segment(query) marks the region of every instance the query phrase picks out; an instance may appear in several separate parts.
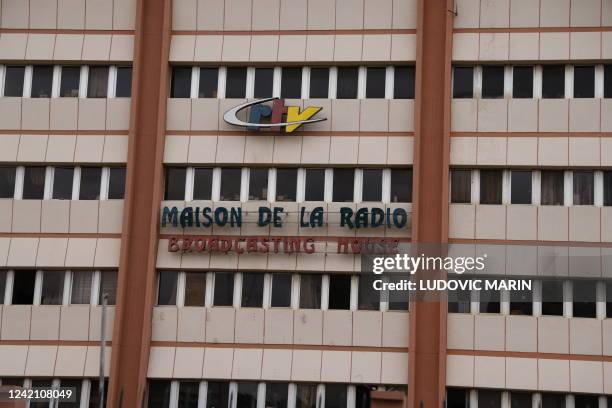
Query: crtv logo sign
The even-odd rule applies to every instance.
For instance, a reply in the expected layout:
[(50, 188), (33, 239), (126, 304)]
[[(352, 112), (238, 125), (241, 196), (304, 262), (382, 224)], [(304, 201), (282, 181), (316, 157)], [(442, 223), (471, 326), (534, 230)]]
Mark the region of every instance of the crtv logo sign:
[[(284, 99), (273, 97), (248, 102), (235, 107), (225, 112), (224, 117), (225, 122), (232, 125), (244, 127), (252, 131), (257, 131), (261, 129), (290, 133), (296, 130), (301, 126), (305, 124), (319, 122), (326, 120), (326, 118), (318, 118), (312, 119), (318, 112), (322, 110), (322, 107), (308, 107), (300, 112), (300, 106), (285, 106)], [(248, 121), (246, 122), (238, 118), (238, 113), (249, 107)], [(272, 101), (272, 106), (265, 103)]]

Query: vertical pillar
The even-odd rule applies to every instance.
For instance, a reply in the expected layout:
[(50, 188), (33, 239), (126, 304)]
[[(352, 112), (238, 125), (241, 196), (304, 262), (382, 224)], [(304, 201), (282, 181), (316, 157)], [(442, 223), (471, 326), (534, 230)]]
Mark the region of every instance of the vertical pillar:
[(120, 407), (140, 407), (144, 404), (151, 332), (151, 317), (154, 298), (159, 205), (161, 197), (163, 169), (162, 163), (165, 132), (166, 104), (168, 89), (168, 61), (171, 27), (171, 0), (137, 0), (137, 10), (127, 169), (126, 190), (118, 281), (117, 303), (115, 314), (107, 406), (111, 408)]
[[(448, 178), (450, 123), (450, 91), (453, 0), (418, 0), (415, 119), (413, 221), (412, 241), (418, 245), (425, 244), (429, 255), (444, 255), (443, 244), (447, 242), (448, 232)], [(409, 383), (408, 408), (439, 408), (443, 406), (445, 392), (446, 344), (446, 303), (438, 301), (415, 301), (411, 303), (410, 322)]]

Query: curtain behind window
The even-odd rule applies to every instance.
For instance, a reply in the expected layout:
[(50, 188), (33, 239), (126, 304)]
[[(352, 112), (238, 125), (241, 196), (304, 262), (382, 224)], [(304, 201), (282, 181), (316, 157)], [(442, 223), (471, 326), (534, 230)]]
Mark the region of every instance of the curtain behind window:
[(91, 300), (91, 291), (92, 271), (77, 271), (72, 274), (72, 283), (71, 300), (71, 304), (89, 304)]
[(593, 205), (594, 201), (594, 173), (591, 171), (574, 171), (573, 176), (573, 201), (574, 205)]
[(480, 204), (501, 204), (502, 198), (502, 171), (496, 170), (480, 170)]
[(108, 82), (108, 67), (98, 66), (93, 66), (89, 68), (88, 87), (87, 98), (107, 98)]

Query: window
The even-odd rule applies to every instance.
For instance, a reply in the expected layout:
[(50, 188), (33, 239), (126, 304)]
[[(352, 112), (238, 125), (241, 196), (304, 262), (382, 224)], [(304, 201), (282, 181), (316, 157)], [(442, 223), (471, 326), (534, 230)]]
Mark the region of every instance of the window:
[(382, 169), (365, 169), (362, 171), (363, 177), (362, 201), (371, 202), (378, 202), (382, 201)]
[[(608, 318), (612, 318), (612, 282), (607, 282), (606, 285), (606, 317)], [(0, 275), (0, 296), (2, 296), (2, 278)]]
[(74, 173), (74, 167), (55, 167), (53, 171), (53, 192), (52, 199), (68, 200), (72, 200), (72, 196)]
[(285, 202), (296, 201), (297, 179), (297, 169), (276, 169), (276, 201), (281, 202)]
[(317, 406), (317, 385), (311, 384), (298, 383), (296, 386), (296, 408), (311, 408)]
[(87, 96), (89, 98), (106, 98), (108, 89), (108, 80), (109, 66), (90, 66), (89, 71), (87, 87), (88, 87)]
[(358, 82), (358, 68), (354, 67), (339, 67), (337, 75), (337, 99), (353, 99), (357, 98)]
[[(603, 192), (604, 196), (603, 201), (603, 206), (612, 206), (612, 171), (603, 171), (603, 181), (604, 185)], [(0, 186), (0, 192), (3, 191)], [(2, 177), (0, 174), (0, 181)]]
[(257, 404), (258, 384), (254, 382), (239, 382), (237, 385), (237, 407), (246, 408), (256, 408)]
[(201, 98), (217, 98), (218, 94), (218, 68), (214, 68), (202, 67), (200, 70), (200, 77), (198, 97)]
[(513, 91), (512, 98), (533, 98), (533, 74), (534, 70), (532, 66), (514, 66), (513, 69), (513, 76), (512, 80), (513, 84)]
[(89, 271), (77, 271), (72, 273), (71, 303), (72, 304), (91, 304), (91, 287), (93, 272)]
[(370, 390), (369, 386), (365, 385), (357, 385), (355, 390), (356, 404), (355, 408), (370, 408), (371, 406)]
[(501, 204), (502, 200), (502, 171), (498, 170), (480, 170), (480, 204)]
[(235, 68), (227, 68), (226, 81), (226, 98), (244, 98), (246, 94), (246, 83), (247, 69), (234, 67)]
[(184, 200), (185, 196), (186, 173), (186, 169), (181, 167), (167, 167), (166, 170), (165, 189), (164, 200)]
[(79, 200), (99, 200), (100, 196), (101, 177), (102, 169), (99, 167), (81, 167), (80, 185)]
[(300, 276), (300, 303), (299, 307), (302, 309), (320, 309), (321, 305), (321, 275), (305, 274)]
[(241, 307), (254, 307), (261, 308), (263, 303), (263, 297), (264, 275), (261, 273), (242, 273), (242, 296)]
[(325, 408), (345, 408), (347, 405), (347, 389), (346, 385), (340, 384), (325, 384)]
[(100, 289), (98, 301), (99, 306), (103, 304), (103, 298), (105, 294), (107, 297), (107, 305), (115, 305), (116, 303), (117, 276), (117, 271), (100, 271)]
[(233, 306), (234, 281), (234, 274), (229, 272), (216, 272), (214, 276), (214, 285), (213, 306)]
[(382, 67), (367, 67), (366, 86), (366, 98), (385, 98), (385, 93), (386, 68)]
[(414, 99), (415, 93), (415, 66), (396, 66), (394, 69), (394, 99)]
[(305, 201), (324, 201), (325, 179), (325, 169), (306, 169), (305, 197)]
[(585, 395), (576, 394), (574, 397), (574, 408), (599, 408), (599, 397), (592, 395)]
[(574, 98), (594, 98), (595, 88), (595, 66), (574, 66)]
[[(31, 382), (31, 387), (51, 388), (52, 384), (52, 380), (50, 379), (33, 379)], [(49, 402), (45, 401), (46, 402), (37, 402), (31, 401), (28, 406), (30, 408), (46, 408), (49, 406)]]
[(511, 171), (511, 204), (532, 204), (532, 171)]
[(310, 69), (310, 89), (309, 98), (328, 98), (329, 88), (329, 68), (314, 68), (314, 67)]
[(542, 315), (563, 316), (563, 302), (564, 298), (563, 293), (563, 281), (553, 280), (543, 280), (541, 283), (542, 296), (541, 300), (542, 304)]
[(562, 65), (544, 65), (542, 72), (542, 98), (564, 98), (565, 94), (565, 67)]
[(6, 279), (7, 275), (7, 271), (0, 270), (0, 305), (6, 303), (4, 297), (5, 297)]
[(213, 168), (194, 168), (194, 181), (193, 200), (211, 200), (212, 196), (212, 192)]
[(478, 392), (478, 407), (493, 408), (501, 408), (501, 398), (502, 394), (501, 391), (480, 389)]
[(257, 98), (265, 98), (272, 97), (273, 90), (273, 86), (274, 68), (255, 68), (255, 74), (254, 97)]
[(510, 298), (510, 315), (532, 315), (533, 311), (533, 298), (531, 290), (513, 290), (509, 292)]
[(374, 281), (380, 279), (380, 276), (375, 275), (371, 274), (362, 273), (359, 277), (358, 298), (358, 310), (379, 310), (380, 306), (380, 292), (374, 289), (373, 286)]
[(207, 381), (207, 389), (206, 408), (223, 408), (228, 406), (229, 388), (229, 382), (223, 381)]
[(460, 289), (456, 290), (448, 290), (448, 313), (470, 313), (471, 307), (471, 294), (469, 290), (463, 290)]
[(352, 276), (333, 274), (329, 276), (329, 309), (349, 310), (350, 308), (351, 277)]
[(63, 271), (44, 271), (43, 274), (41, 298), (41, 305), (58, 305), (62, 304), (65, 272)]
[(31, 98), (50, 98), (51, 96), (53, 77), (53, 66), (34, 66), (32, 70)]
[(167, 380), (150, 380), (148, 390), (148, 408), (165, 408), (169, 407), (170, 403), (170, 396), (171, 382)]
[[(409, 291), (405, 290), (395, 290), (387, 292), (388, 300), (388, 309), (390, 310), (405, 311), (409, 309)], [(404, 280), (410, 279), (411, 276), (397, 273), (394, 273), (389, 276), (389, 282), (397, 284)]]
[(206, 277), (206, 273), (196, 272), (187, 272), (185, 275), (185, 306), (205, 306)]
[(240, 201), (241, 174), (241, 168), (223, 168), (221, 174), (220, 199), (222, 201)]
[(24, 66), (7, 66), (5, 69), (4, 96), (7, 97), (22, 97), (23, 95), (24, 78), (25, 68)]
[(191, 86), (192, 68), (188, 67), (173, 67), (172, 71), (171, 84), (171, 89), (170, 93), (172, 98), (189, 98), (191, 93)]
[(604, 68), (604, 98), (612, 98), (612, 65), (605, 65)]
[(81, 68), (77, 66), (63, 66), (61, 69), (60, 94), (60, 97), (78, 97), (79, 93)]
[(574, 205), (593, 205), (594, 201), (594, 171), (573, 171), (573, 201)]
[(0, 167), (0, 198), (14, 198), (15, 183), (16, 167)]
[(272, 284), (271, 303), (271, 307), (290, 307), (291, 303), (292, 278), (291, 274), (283, 273), (273, 273), (272, 276)]
[(290, 98), (297, 99), (301, 98), (302, 78), (302, 68), (282, 68), (281, 95), (282, 98)]
[(541, 205), (564, 205), (564, 175), (563, 171), (547, 170), (543, 170), (541, 173)]
[(123, 199), (125, 192), (125, 179), (126, 171), (125, 167), (111, 167), (109, 170), (109, 180), (108, 199)]
[(451, 170), (450, 178), (451, 186), (451, 203), (471, 203), (471, 180), (472, 170)]
[(479, 313), (500, 313), (500, 292), (493, 290), (482, 290), (478, 292), (480, 296), (479, 303), (480, 301), (480, 306)]
[(251, 168), (249, 176), (249, 200), (267, 200), (268, 196), (268, 169), (260, 168)]
[(159, 279), (158, 296), (157, 305), (176, 305), (177, 285), (177, 273), (173, 271), (159, 271)]
[(334, 169), (333, 174), (333, 202), (354, 202), (354, 169)]
[(541, 408), (565, 408), (566, 404), (566, 399), (565, 395), (561, 394), (545, 393), (541, 393), (541, 399), (542, 401)]
[(195, 381), (180, 381), (179, 385), (178, 408), (198, 408), (199, 382)]
[(573, 281), (573, 317), (577, 317), (596, 318), (596, 281), (586, 281), (588, 280), (580, 281)]
[(132, 77), (132, 67), (117, 67), (116, 72), (117, 77), (116, 80), (115, 97), (131, 97)]
[(61, 379), (60, 384), (61, 387), (71, 388), (75, 388), (74, 397), (77, 402), (59, 402), (54, 406), (57, 408), (76, 408), (80, 407), (81, 394), (81, 390), (83, 382), (82, 379)]
[(265, 408), (286, 408), (288, 401), (288, 383), (266, 383), (266, 389)]
[(447, 408), (465, 408), (469, 407), (469, 391), (465, 389), (452, 388), (448, 388), (446, 393), (447, 397)]
[(512, 391), (510, 394), (510, 408), (532, 408), (532, 394), (525, 392), (518, 392)]
[(36, 272), (31, 270), (19, 270), (14, 272), (13, 277), (13, 283), (12, 304), (17, 305), (24, 305), (33, 304)]
[(45, 176), (46, 171), (45, 167), (25, 167), (24, 175), (23, 194), (23, 199), (34, 199), (39, 200), (43, 199), (44, 194)]
[(503, 98), (504, 94), (504, 72), (505, 68), (502, 66), (482, 66), (482, 98)]
[(473, 67), (454, 67), (453, 72), (453, 98), (473, 98)]
[(412, 170), (410, 169), (403, 170), (401, 169), (391, 169), (391, 202), (412, 202)]

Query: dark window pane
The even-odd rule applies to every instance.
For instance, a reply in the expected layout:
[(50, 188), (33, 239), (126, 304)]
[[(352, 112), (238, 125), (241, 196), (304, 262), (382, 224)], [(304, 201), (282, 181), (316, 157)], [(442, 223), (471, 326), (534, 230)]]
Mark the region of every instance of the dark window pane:
[(482, 290), (478, 292), (480, 296), (480, 313), (500, 313), (500, 292), (493, 290)]
[(447, 391), (447, 404), (446, 408), (469, 408), (469, 391), (464, 389), (448, 388)]
[(325, 408), (347, 408), (347, 386), (343, 384), (325, 384)]
[(117, 67), (117, 75), (115, 93), (115, 97), (131, 97), (132, 75), (132, 67)]
[(92, 282), (93, 272), (89, 271), (77, 271), (72, 273), (71, 303), (72, 304), (91, 304), (91, 286)]
[(80, 185), (79, 200), (98, 200), (100, 197), (101, 175), (102, 169), (99, 167), (81, 167)]
[[(612, 282), (607, 282), (606, 285), (606, 317), (608, 318), (612, 318)], [(2, 296), (2, 291), (1, 293), (2, 285), (2, 278), (0, 275), (0, 296)]]
[(288, 98), (299, 99), (301, 98), (302, 78), (302, 68), (282, 68), (281, 93), (281, 98)]
[[(389, 310), (407, 311), (409, 308), (409, 291), (403, 290), (397, 290), (393, 291), (387, 291), (388, 300), (389, 304), (388, 306)], [(394, 283), (396, 284), (401, 282), (401, 280), (405, 280), (410, 279), (410, 276), (396, 273), (392, 273), (388, 278), (390, 283)]]
[(199, 382), (193, 381), (181, 381), (179, 385), (179, 389), (178, 408), (198, 408)]
[(0, 198), (14, 198), (15, 181), (16, 167), (0, 167)]
[(556, 171), (553, 170), (549, 171), (541, 171), (541, 205), (564, 205), (564, 175), (563, 171)]
[(223, 168), (221, 175), (220, 198), (221, 201), (240, 201), (241, 175), (242, 170), (239, 168)]
[[(89, 397), (89, 403), (88, 408), (100, 408), (100, 399), (99, 380), (91, 380), (91, 385)], [(104, 391), (105, 389), (104, 397), (103, 406), (106, 407), (106, 399), (108, 391), (108, 378), (104, 382)]]
[(358, 68), (354, 67), (339, 67), (337, 74), (337, 99), (357, 99), (358, 79)]
[(406, 169), (404, 170), (400, 169), (391, 169), (391, 202), (412, 202), (412, 169)]
[(89, 69), (87, 98), (106, 98), (108, 89), (108, 78), (109, 66), (90, 66)]
[(266, 391), (265, 408), (287, 408), (288, 396), (288, 383), (266, 383)]
[(325, 169), (306, 169), (305, 201), (324, 201), (325, 177)]
[(532, 204), (532, 175), (531, 171), (511, 171), (511, 204)]
[(594, 98), (595, 82), (595, 66), (574, 66), (574, 98)]
[(297, 383), (296, 386), (296, 408), (317, 408), (317, 386), (314, 384), (309, 384)]
[(514, 66), (513, 69), (513, 98), (533, 98), (533, 66)]
[(31, 98), (50, 98), (51, 94), (53, 78), (53, 66), (34, 66), (32, 72), (32, 79)]
[(184, 200), (185, 196), (186, 176), (186, 169), (181, 167), (167, 167), (166, 170), (165, 189), (164, 200)]
[(199, 91), (198, 98), (217, 98), (218, 84), (218, 68), (206, 68), (202, 67), (204, 68), (200, 68), (200, 74)]
[(562, 65), (547, 65), (543, 66), (542, 79), (542, 98), (564, 98), (565, 94), (565, 67)]
[(279, 273), (273, 273), (272, 276), (272, 286), (271, 303), (271, 307), (289, 307), (291, 303), (292, 279), (291, 274)]
[(238, 382), (237, 399), (237, 407), (243, 408), (257, 408), (257, 402), (258, 384), (253, 382)]
[(177, 281), (178, 273), (173, 271), (159, 271), (159, 279), (158, 298), (157, 305), (176, 305), (177, 285)]
[(6, 377), (4, 378), (0, 378), (1, 384), (1, 385), (6, 386), (22, 387), (24, 383), (24, 379), (21, 377)]
[(456, 290), (448, 290), (448, 313), (470, 313), (471, 309), (471, 294), (469, 290), (463, 290), (460, 289)]
[(206, 277), (206, 273), (200, 272), (187, 272), (185, 275), (185, 306), (205, 306)]
[(566, 395), (562, 394), (542, 393), (541, 397), (542, 401), (541, 408), (565, 408), (566, 404)]
[(60, 94), (60, 97), (78, 97), (79, 93), (80, 76), (81, 68), (77, 66), (63, 66), (61, 69)]
[(451, 203), (471, 203), (471, 182), (472, 170), (451, 170)]
[(276, 201), (283, 202), (296, 201), (297, 179), (297, 169), (277, 169), (276, 174)]
[(149, 380), (148, 399), (148, 408), (168, 408), (170, 404), (170, 394), (171, 382), (167, 380)]
[(74, 167), (54, 167), (53, 184), (53, 199), (70, 200), (72, 199), (72, 195), (74, 174)]
[(309, 98), (328, 98), (329, 86), (329, 68), (310, 68), (310, 89)]
[(6, 279), (7, 275), (7, 271), (3, 270), (0, 270), (0, 305), (6, 303), (4, 297), (5, 297)]
[(415, 66), (396, 66), (394, 69), (394, 99), (414, 99), (415, 93)]
[(62, 403), (60, 399), (55, 407), (58, 408), (80, 408), (80, 402), (82, 386), (82, 379), (61, 379), (60, 383), (60, 387), (73, 388), (75, 401), (73, 402), (63, 402)]
[(453, 74), (453, 98), (473, 98), (473, 67), (454, 67)]
[(363, 173), (362, 200), (363, 201), (377, 202), (382, 201), (382, 169), (363, 169), (362, 173)]
[(247, 68), (227, 68), (226, 83), (226, 98), (244, 98), (246, 93), (246, 82)]
[(123, 199), (125, 192), (125, 185), (126, 167), (113, 167), (109, 169), (109, 182), (108, 199)]
[(504, 94), (504, 66), (482, 66), (482, 98), (503, 98)]
[(214, 285), (213, 306), (233, 306), (234, 281), (234, 274), (229, 272), (216, 272), (214, 276)]
[(594, 395), (582, 395), (578, 394), (574, 396), (574, 404), (575, 402), (574, 408), (599, 408), (599, 397)]
[(100, 276), (100, 287), (98, 303), (99, 305), (103, 305), (103, 298), (105, 294), (107, 297), (107, 305), (116, 305), (117, 275), (117, 271), (101, 271)]
[[(31, 383), (31, 387), (36, 387), (51, 388), (52, 384), (52, 380), (50, 379), (33, 379)], [(28, 406), (30, 408), (48, 408), (49, 406), (49, 401), (38, 401), (40, 402), (31, 401)]]
[(43, 199), (44, 194), (45, 176), (46, 171), (45, 167), (25, 167), (24, 177), (23, 194), (23, 199), (36, 199), (38, 200)]
[(367, 386), (361, 385), (357, 385), (355, 391), (356, 403), (355, 408), (371, 408), (370, 388)]
[(563, 316), (563, 302), (564, 298), (563, 293), (563, 281), (555, 280), (543, 280), (541, 284), (542, 290), (542, 315)]
[(502, 395), (501, 391), (478, 389), (478, 408), (501, 408), (501, 399)]
[(224, 408), (228, 407), (229, 391), (229, 382), (221, 381), (207, 381), (207, 391), (206, 408)]
[[(612, 206), (612, 171), (604, 171), (604, 175), (603, 180), (604, 184), (603, 195), (604, 193), (603, 204), (605, 206)], [(0, 174), (0, 184), (2, 177)], [(1, 187), (0, 186), (0, 191), (3, 191)]]
[(22, 97), (23, 95), (24, 78), (25, 68), (24, 66), (7, 66), (5, 71), (4, 97)]
[(329, 276), (329, 309), (349, 310), (350, 308), (351, 276), (334, 274)]
[(300, 276), (300, 309), (319, 309), (321, 306), (321, 275), (305, 274)]
[(273, 68), (256, 68), (255, 71), (254, 98), (265, 98), (272, 97), (273, 89), (273, 80), (274, 72)]
[(574, 205), (593, 205), (594, 201), (594, 173), (591, 171), (573, 171), (573, 201)]
[(261, 273), (242, 273), (242, 294), (241, 307), (254, 307), (261, 308), (263, 303), (263, 295), (264, 275)]
[(196, 168), (194, 171), (194, 185), (193, 200), (210, 200), (212, 196), (212, 190), (213, 168)]
[(13, 285), (12, 304), (17, 305), (22, 305), (33, 304), (34, 290), (36, 272), (29, 270), (18, 270), (14, 272)]
[(596, 318), (596, 282), (584, 280), (585, 281), (573, 281), (573, 317), (577, 317)]
[(525, 392), (516, 392), (512, 391), (510, 396), (511, 398), (510, 408), (532, 408), (532, 394)]
[(604, 98), (612, 98), (612, 65), (605, 65), (604, 68)]
[(374, 289), (373, 284), (375, 280), (379, 280), (380, 276), (372, 274), (363, 273), (359, 276), (358, 299), (358, 310), (379, 310), (380, 306), (380, 292)]
[(385, 93), (386, 68), (382, 67), (367, 67), (366, 84), (366, 98), (385, 98)]
[(480, 204), (501, 204), (502, 198), (502, 171), (498, 170), (480, 170)]
[(533, 311), (533, 296), (532, 291), (528, 290), (513, 290), (509, 292), (510, 298), (510, 315), (532, 315)]
[(173, 67), (172, 71), (171, 86), (171, 98), (189, 98), (191, 93), (191, 87), (192, 67)]
[(41, 299), (41, 305), (58, 305), (62, 304), (65, 272), (63, 271), (43, 271), (43, 277)]
[(333, 174), (333, 202), (354, 202), (354, 169), (334, 169)]
[(251, 168), (249, 176), (249, 200), (267, 200), (268, 186), (268, 169), (263, 168)]

